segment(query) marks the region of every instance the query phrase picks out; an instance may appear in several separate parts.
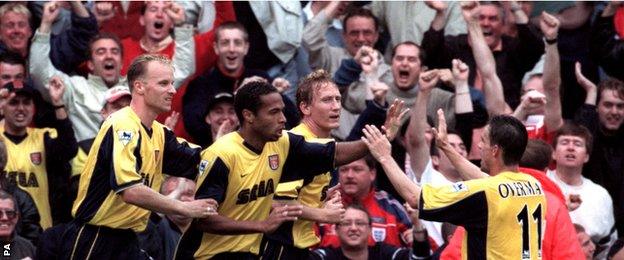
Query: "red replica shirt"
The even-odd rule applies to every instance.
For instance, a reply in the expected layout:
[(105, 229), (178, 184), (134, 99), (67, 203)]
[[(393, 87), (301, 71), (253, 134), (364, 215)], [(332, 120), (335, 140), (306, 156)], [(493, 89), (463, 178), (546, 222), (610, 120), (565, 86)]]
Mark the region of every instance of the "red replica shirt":
[[(368, 243), (369, 246), (374, 246), (376, 242), (382, 242), (397, 247), (406, 246), (401, 237), (402, 233), (411, 228), (412, 224), (407, 213), (401, 204), (397, 200), (390, 198), (386, 192), (382, 191), (376, 191), (372, 190), (361, 202), (362, 206), (369, 212), (372, 222), (371, 234)], [(319, 231), (321, 239), (320, 247), (339, 247), (340, 243), (339, 238), (336, 232), (334, 224), (319, 224)], [(352, 198), (343, 197), (343, 203), (345, 207), (353, 202)]]

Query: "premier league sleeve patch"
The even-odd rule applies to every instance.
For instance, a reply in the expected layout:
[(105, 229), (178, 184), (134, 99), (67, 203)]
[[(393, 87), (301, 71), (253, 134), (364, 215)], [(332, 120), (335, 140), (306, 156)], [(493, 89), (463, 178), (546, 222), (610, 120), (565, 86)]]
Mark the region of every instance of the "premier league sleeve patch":
[(117, 130), (118, 139), (124, 146), (128, 144), (131, 140), (133, 136), (133, 132), (125, 130), (119, 130), (118, 132)]
[(203, 174), (207, 167), (209, 163), (207, 160), (201, 160), (198, 167), (198, 172), (199, 176), (203, 175)]

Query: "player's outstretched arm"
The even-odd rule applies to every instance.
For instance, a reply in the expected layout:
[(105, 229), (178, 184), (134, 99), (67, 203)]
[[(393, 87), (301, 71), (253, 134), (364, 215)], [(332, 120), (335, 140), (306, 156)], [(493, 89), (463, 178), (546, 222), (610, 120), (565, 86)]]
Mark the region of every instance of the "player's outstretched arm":
[(258, 233), (273, 233), (284, 221), (295, 221), (302, 213), (302, 205), (274, 205), (274, 206), (268, 218), (263, 221), (238, 221), (222, 215), (214, 215), (203, 218), (198, 221), (198, 226), (201, 231), (223, 235), (234, 235)]
[(192, 201), (184, 202), (169, 198), (161, 194), (142, 184), (138, 184), (121, 191), (121, 198), (127, 203), (135, 205), (145, 209), (165, 214), (180, 215), (192, 218), (201, 218), (216, 214), (217, 202), (212, 199), (201, 199)]
[(410, 206), (414, 208), (418, 208), (421, 191), (421, 187), (410, 180), (400, 168), (391, 155), (391, 145), (386, 136), (381, 133), (375, 126), (367, 125), (363, 130), (364, 136), (362, 140), (366, 145), (375, 159), (380, 163), (394, 187)]
[(447, 132), (446, 127), (447, 127), (445, 118), (442, 109), (437, 110), (438, 116), (438, 129), (434, 128), (433, 132), (436, 139), (436, 144), (440, 150), (442, 150), (457, 170), (463, 180), (468, 180), (481, 178), (488, 177), (488, 175), (480, 170), (478, 167), (462, 156), (448, 143)]

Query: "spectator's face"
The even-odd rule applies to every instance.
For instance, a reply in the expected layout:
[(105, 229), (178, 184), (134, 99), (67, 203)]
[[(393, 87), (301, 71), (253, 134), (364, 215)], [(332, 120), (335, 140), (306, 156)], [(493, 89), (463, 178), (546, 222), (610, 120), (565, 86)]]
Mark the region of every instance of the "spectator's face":
[(1, 62), (0, 63), (0, 86), (4, 86), (6, 84), (10, 82), (14, 82), (14, 85), (17, 81), (18, 82), (22, 83), (25, 77), (25, 71), (23, 66), (18, 64), (12, 64)]
[(367, 194), (370, 190), (374, 181), (375, 177), (375, 170), (369, 168), (366, 163), (364, 159), (361, 159), (342, 166), (339, 169), (339, 180), (343, 194), (355, 198), (361, 198)]
[(482, 30), (485, 37), (486, 42), (490, 49), (494, 49), (500, 42), (502, 32), (503, 28), (503, 22), (501, 17), (500, 8), (494, 5), (480, 5), (480, 14), (479, 19)]
[(104, 107), (101, 112), (102, 117), (105, 119), (111, 114), (129, 105), (131, 101), (131, 97), (132, 96), (128, 95), (127, 96), (121, 97), (116, 100), (113, 102), (108, 102)]
[(355, 56), (356, 52), (363, 46), (368, 46), (373, 47), (378, 39), (378, 31), (376, 30), (374, 20), (370, 18), (366, 17), (355, 16), (348, 19), (345, 24), (344, 29), (343, 35), (346, 49), (350, 55)]
[(523, 87), (522, 89), (522, 93), (523, 95), (528, 92), (532, 90), (538, 91), (540, 93), (545, 94), (544, 90), (542, 76), (536, 75), (531, 77)]
[[(163, 183), (162, 194), (171, 198), (181, 201), (185, 201), (185, 202), (194, 200), (196, 185), (193, 181), (184, 178), (178, 177), (168, 177), (174, 179), (168, 179)], [(181, 215), (177, 215), (171, 214), (172, 215), (167, 215), (170, 219), (177, 223), (188, 224), (193, 219)]]
[(10, 237), (15, 229), (16, 224), (18, 221), (18, 214), (15, 209), (15, 205), (11, 199), (0, 199), (0, 238), (5, 238)]
[(210, 125), (212, 129), (213, 133), (217, 133), (219, 127), (227, 120), (228, 120), (235, 125), (239, 125), (239, 121), (236, 115), (234, 107), (232, 103), (227, 101), (221, 101), (214, 105), (213, 105), (205, 119), (206, 123)]
[(622, 124), (624, 120), (624, 99), (618, 95), (616, 91), (607, 89), (601, 92), (600, 101), (597, 107), (599, 118), (601, 126), (607, 130), (614, 131), (618, 130)]
[(142, 82), (135, 82), (135, 88), (138, 84), (140, 86), (137, 90), (138, 94), (143, 96), (144, 101), (147, 107), (158, 114), (169, 111), (171, 108), (173, 97), (176, 91), (173, 85), (173, 70), (172, 66), (157, 61), (153, 61), (146, 64), (146, 72), (142, 79), (138, 79)]
[(144, 14), (140, 17), (139, 21), (141, 25), (145, 27), (145, 36), (153, 41), (159, 42), (169, 36), (170, 32), (173, 27), (173, 22), (167, 14), (165, 10), (171, 5), (171, 1), (150, 1), (146, 3), (146, 9)]
[(243, 62), (244, 58), (248, 52), (249, 44), (245, 39), (242, 31), (238, 29), (224, 29), (219, 31), (218, 41), (214, 45), (215, 53), (219, 56), (218, 60), (220, 68), (224, 69), (229, 73), (234, 73), (243, 67)]
[[(448, 141), (452, 148), (463, 157), (467, 158), (468, 155), (466, 147), (462, 139), (458, 135), (454, 134), (449, 134), (448, 137)], [(439, 157), (440, 159), (439, 167), (441, 172), (446, 172), (452, 170), (454, 170), (454, 167), (446, 155), (442, 152), (441, 152)]]
[(586, 146), (586, 141), (583, 137), (568, 135), (562, 135), (557, 138), (556, 146), (553, 155), (553, 159), (557, 161), (557, 166), (567, 167), (580, 168), (589, 160), (589, 155)]
[(395, 54), (392, 60), (392, 71), (395, 83), (399, 89), (406, 90), (410, 89), (415, 86), (418, 80), (419, 75), (421, 71), (421, 61), (419, 57), (421, 51), (416, 46), (404, 44), (397, 47)]
[(260, 96), (261, 105), (255, 115), (252, 113), (250, 120), (246, 119), (255, 132), (261, 136), (266, 141), (276, 141), (280, 138), (285, 127), (286, 119), (283, 113), (284, 107), (284, 103), (280, 94), (276, 92)]
[(482, 133), (478, 147), (480, 151), (482, 160), (481, 161), (481, 170), (487, 173), (489, 172), (490, 166), (493, 161), (495, 158), (493, 154), (493, 147), (491, 146), (490, 139), (489, 130), (490, 132), (489, 124), (488, 127), (487, 125)]
[(105, 83), (109, 86), (116, 84), (119, 80), (121, 67), (121, 50), (119, 45), (112, 39), (100, 39), (92, 44), (91, 51), (92, 58), (87, 65), (94, 75), (101, 77)]
[(367, 248), (368, 238), (371, 231), (370, 223), (366, 213), (358, 209), (348, 208), (345, 212), (342, 220), (336, 227), (340, 242), (341, 247), (346, 248), (357, 249)]
[(336, 85), (332, 83), (330, 84), (325, 84), (316, 90), (313, 94), (312, 103), (308, 105), (304, 104), (301, 104), (301, 109), (304, 115), (304, 120), (310, 119), (315, 125), (324, 130), (329, 131), (339, 127), (339, 123), (341, 104), (341, 95)]
[(34, 113), (35, 107), (32, 98), (22, 95), (17, 95), (8, 101), (4, 108), (4, 114), (5, 122), (6, 126), (15, 129), (22, 129), (27, 127), (31, 123)]
[(0, 29), (0, 39), (8, 48), (8, 49), (18, 53), (26, 53), (29, 46), (29, 39), (32, 35), (32, 31), (30, 27), (27, 15), (13, 12), (8, 12), (1, 18)]
[(577, 234), (577, 238), (582, 247), (584, 253), (587, 260), (589, 260), (593, 259), (593, 255), (595, 250), (595, 246), (588, 234), (584, 232), (580, 232), (578, 233)]

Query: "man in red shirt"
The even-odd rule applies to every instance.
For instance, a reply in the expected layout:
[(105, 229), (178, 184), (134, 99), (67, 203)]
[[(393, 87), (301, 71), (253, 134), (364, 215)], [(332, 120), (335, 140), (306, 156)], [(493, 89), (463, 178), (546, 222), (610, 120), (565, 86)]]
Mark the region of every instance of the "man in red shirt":
[[(373, 186), (376, 175), (375, 161), (370, 155), (366, 157), (340, 167), (339, 174), (340, 191), (343, 197), (343, 204), (346, 207), (354, 203), (362, 204), (368, 211), (371, 218), (371, 233), (368, 240), (368, 245), (372, 246), (379, 241), (396, 247), (403, 247), (408, 244), (406, 238), (411, 236), (410, 232), (412, 225), (410, 221), (409, 216), (401, 204), (396, 200), (392, 198), (384, 191), (376, 191)], [(321, 235), (321, 240), (320, 247), (340, 247), (340, 241), (334, 224), (321, 224), (319, 227)]]

